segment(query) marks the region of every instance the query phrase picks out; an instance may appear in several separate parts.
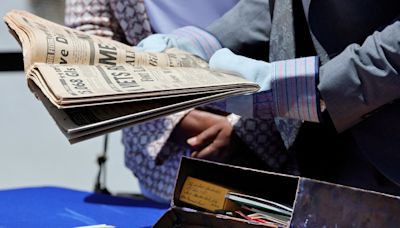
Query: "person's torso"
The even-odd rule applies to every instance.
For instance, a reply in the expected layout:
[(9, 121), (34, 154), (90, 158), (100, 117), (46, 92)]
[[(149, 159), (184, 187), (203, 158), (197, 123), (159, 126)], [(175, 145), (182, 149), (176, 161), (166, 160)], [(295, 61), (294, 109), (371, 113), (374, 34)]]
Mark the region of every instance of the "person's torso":
[[(400, 183), (400, 170), (398, 165), (400, 158), (396, 151), (400, 151), (399, 131), (400, 127), (400, 121), (395, 121), (396, 113), (400, 113), (400, 103), (392, 105), (387, 105), (353, 128), (343, 134), (335, 134), (333, 124), (321, 131), (320, 127), (305, 126), (305, 129), (313, 129), (299, 136), (305, 142), (297, 142), (301, 153), (308, 154), (306, 163), (308, 167), (314, 163), (313, 168), (307, 170), (308, 173), (320, 172), (316, 177), (324, 175), (328, 172), (332, 180), (336, 179), (335, 174), (340, 173), (341, 177), (352, 176), (351, 168), (356, 166), (355, 161), (363, 165), (364, 169), (373, 174), (373, 166), (394, 183)], [(314, 43), (310, 40), (311, 44), (299, 54), (306, 53), (311, 48), (316, 48), (319, 55), (323, 52), (317, 49), (322, 47), (322, 51), (327, 53), (330, 59), (334, 57), (352, 43), (362, 44), (365, 39), (376, 31), (380, 31), (400, 16), (400, 1), (396, 0), (304, 0), (305, 22), (301, 28), (296, 28), (296, 31), (304, 29), (306, 24), (314, 37)], [(316, 140), (307, 141), (309, 132), (313, 132), (316, 127), (318, 132), (314, 133), (316, 137), (327, 136)], [(390, 185), (389, 191), (393, 194), (392, 189), (396, 189), (395, 185), (383, 181), (386, 185)], [(314, 144), (311, 155), (309, 149), (310, 141)], [(372, 165), (370, 171), (366, 162), (367, 159)], [(322, 159), (323, 164), (314, 164)], [(321, 155), (323, 159), (317, 157), (322, 153), (327, 155)], [(303, 48), (296, 45), (300, 52)], [(296, 37), (296, 41), (304, 39)], [(370, 174), (358, 175), (366, 177)], [(320, 47), (316, 45), (315, 40), (319, 43)], [(372, 190), (382, 190), (376, 188)], [(330, 134), (326, 135), (327, 130)]]
[(347, 46), (352, 43), (362, 44), (365, 39), (375, 31), (381, 30), (386, 26), (392, 23), (396, 18), (400, 16), (400, 1), (396, 0), (310, 0), (308, 5), (303, 5), (308, 8), (308, 14), (306, 15), (311, 32), (328, 54), (331, 57), (335, 56), (343, 50)]

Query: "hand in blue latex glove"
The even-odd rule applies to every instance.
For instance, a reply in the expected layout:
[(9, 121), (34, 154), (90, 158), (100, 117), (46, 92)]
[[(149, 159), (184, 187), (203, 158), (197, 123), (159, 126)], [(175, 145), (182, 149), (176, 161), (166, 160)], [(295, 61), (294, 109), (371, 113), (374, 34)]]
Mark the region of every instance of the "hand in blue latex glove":
[(135, 50), (139, 51), (158, 52), (162, 52), (169, 48), (177, 48), (188, 52), (198, 56), (203, 59), (207, 59), (205, 54), (201, 47), (198, 46), (189, 39), (185, 37), (181, 37), (173, 34), (153, 34), (146, 38), (141, 41), (135, 48)]
[[(317, 122), (319, 121), (318, 115), (317, 92), (316, 83), (318, 72), (318, 58), (314, 56), (278, 61), (269, 63), (248, 58), (236, 55), (227, 49), (220, 49), (210, 58), (209, 65), (211, 69), (223, 71), (229, 73), (237, 74), (246, 79), (257, 83), (261, 88), (258, 93), (253, 95), (253, 109), (255, 114), (261, 109), (265, 110), (269, 109), (272, 110), (275, 116), (294, 119)], [(261, 104), (261, 96), (265, 103)], [(269, 114), (266, 112), (260, 116)], [(264, 106), (269, 108), (262, 108)], [(272, 84), (274, 89), (272, 90)]]
[(261, 87), (260, 91), (265, 91), (271, 89), (271, 64), (263, 61), (260, 61), (237, 55), (228, 49), (224, 48), (217, 51), (213, 55), (210, 60), (209, 65), (212, 70), (220, 71), (224, 72), (238, 75), (248, 80), (257, 83)]
[(205, 60), (209, 60), (209, 59), (215, 51), (221, 48), (221, 46), (216, 38), (207, 32), (201, 29), (195, 27), (189, 26), (184, 27), (174, 31), (170, 34), (154, 34), (142, 40), (135, 48), (135, 50), (140, 51), (158, 52), (162, 52), (169, 48), (177, 48), (196, 55)]

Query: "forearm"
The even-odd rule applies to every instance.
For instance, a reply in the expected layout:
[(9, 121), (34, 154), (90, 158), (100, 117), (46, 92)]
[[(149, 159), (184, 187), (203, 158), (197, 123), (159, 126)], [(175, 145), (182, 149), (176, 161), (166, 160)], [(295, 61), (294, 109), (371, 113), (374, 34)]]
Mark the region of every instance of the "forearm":
[[(400, 22), (396, 21), (381, 31), (377, 31), (368, 37), (361, 46), (357, 44), (351, 44), (344, 51), (324, 65), (318, 69), (318, 63), (314, 61), (300, 67), (292, 62), (298, 60), (288, 60), (274, 63), (272, 86), (276, 116), (311, 121), (319, 121), (321, 109), (320, 99), (322, 99), (332, 121), (339, 132), (346, 130), (359, 122), (372, 111), (400, 97), (400, 78), (399, 74), (400, 66)], [(299, 83), (304, 79), (308, 80), (306, 84)], [(303, 69), (312, 70), (307, 72)]]
[(123, 130), (123, 143), (126, 151), (130, 151), (131, 156), (137, 153), (142, 154), (146, 154), (150, 158), (154, 160), (162, 161), (168, 158), (172, 152), (176, 152), (181, 151), (183, 147), (178, 143), (173, 141), (170, 137), (175, 128), (188, 111), (185, 111), (177, 113), (171, 115), (154, 120), (132, 126)]
[(391, 101), (400, 97), (400, 78), (399, 74), (400, 66), (400, 22), (397, 21), (380, 32), (376, 32), (367, 38), (362, 45), (353, 44), (347, 47), (343, 52), (321, 67), (320, 74), (320, 82), (318, 87), (325, 102), (327, 110), (331, 117), (338, 131), (342, 131), (352, 126), (362, 120), (363, 116)]
[(273, 104), (273, 112), (275, 116), (291, 119), (295, 119), (314, 122), (319, 122), (320, 114), (320, 103), (317, 88), (319, 77), (319, 65), (317, 57), (307, 57), (281, 61), (271, 63), (271, 85)]

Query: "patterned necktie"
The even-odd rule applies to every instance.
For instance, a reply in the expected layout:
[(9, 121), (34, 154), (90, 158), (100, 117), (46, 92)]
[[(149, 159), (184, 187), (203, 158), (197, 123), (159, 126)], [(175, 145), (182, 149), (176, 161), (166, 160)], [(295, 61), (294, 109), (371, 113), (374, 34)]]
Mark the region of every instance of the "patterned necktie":
[(144, 0), (110, 0), (110, 6), (112, 9), (115, 17), (119, 23), (120, 26), (125, 35), (126, 39), (131, 45), (135, 45), (141, 40), (151, 34), (152, 34), (151, 27), (146, 11), (144, 3)]
[[(296, 48), (295, 46), (294, 27), (293, 8), (293, 4), (292, 0), (274, 0), (274, 6), (270, 39), (270, 46), (269, 61), (276, 61), (295, 58), (295, 52)], [(289, 148), (293, 143), (297, 135), (302, 122), (298, 120), (290, 119), (285, 119), (277, 117), (275, 119), (276, 126), (281, 135), (286, 147)]]

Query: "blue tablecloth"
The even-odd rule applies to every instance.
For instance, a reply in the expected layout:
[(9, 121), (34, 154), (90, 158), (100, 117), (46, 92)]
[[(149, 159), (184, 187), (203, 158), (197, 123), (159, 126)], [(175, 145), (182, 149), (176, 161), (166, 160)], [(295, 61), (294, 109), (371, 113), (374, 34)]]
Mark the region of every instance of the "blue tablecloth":
[(160, 217), (167, 210), (168, 206), (159, 204), (145, 200), (110, 196), (55, 187), (37, 187), (35, 188), (28, 188), (5, 190), (0, 191), (0, 227), (69, 227), (102, 224), (113, 225), (117, 227), (151, 227)]

